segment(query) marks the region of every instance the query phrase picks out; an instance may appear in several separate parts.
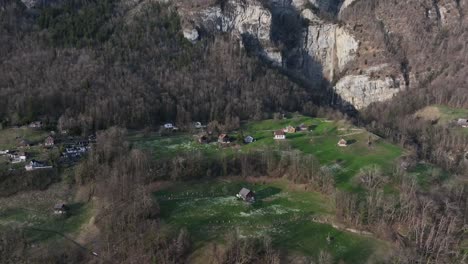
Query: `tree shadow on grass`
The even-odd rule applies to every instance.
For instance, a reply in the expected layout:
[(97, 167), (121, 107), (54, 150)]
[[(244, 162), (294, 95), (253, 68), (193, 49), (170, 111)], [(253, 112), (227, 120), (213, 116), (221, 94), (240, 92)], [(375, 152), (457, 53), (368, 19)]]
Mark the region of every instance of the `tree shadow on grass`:
[(269, 187), (262, 189), (255, 193), (256, 198), (257, 200), (261, 200), (269, 197), (279, 193), (281, 192), (281, 189), (276, 187)]
[(347, 144), (350, 145), (354, 144), (358, 141), (354, 139), (349, 139), (351, 140), (347, 140)]

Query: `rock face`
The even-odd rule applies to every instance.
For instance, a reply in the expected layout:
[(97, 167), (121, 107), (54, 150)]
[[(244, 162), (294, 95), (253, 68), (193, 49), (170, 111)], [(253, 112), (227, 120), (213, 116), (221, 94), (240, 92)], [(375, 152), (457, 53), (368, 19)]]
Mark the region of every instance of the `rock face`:
[(368, 106), (372, 102), (389, 100), (404, 87), (401, 87), (402, 83), (399, 79), (393, 79), (389, 77), (373, 80), (367, 75), (349, 75), (340, 79), (334, 88), (336, 93), (341, 96), (344, 100), (352, 105), (357, 109), (361, 109)]
[[(271, 0), (267, 1), (251, 0), (228, 0), (222, 5), (208, 5), (201, 7), (189, 7), (179, 6), (178, 10), (182, 18), (184, 36), (189, 40), (194, 42), (205, 34), (214, 34), (218, 32), (227, 32), (238, 38), (241, 44), (246, 48), (256, 52), (262, 59), (269, 61), (271, 65), (282, 68), (296, 77), (298, 76), (314, 89), (324, 89), (336, 82), (334, 90), (344, 103), (360, 109), (374, 102), (390, 99), (399, 91), (405, 87), (400, 80), (389, 77), (388, 70), (397, 68), (380, 63), (378, 71), (375, 65), (368, 65), (356, 67), (356, 59), (362, 43), (352, 34), (347, 25), (335, 23), (321, 17), (324, 13), (330, 17), (337, 16), (345, 9), (352, 4), (355, 0)], [(359, 68), (359, 74), (353, 73), (348, 73), (348, 68)], [(387, 72), (384, 74), (375, 74), (375, 71)], [(390, 76), (398, 76), (397, 72)]]
[(334, 24), (320, 24), (309, 26), (306, 41), (306, 52), (322, 65), (323, 70), (322, 70), (324, 77), (328, 80), (333, 80), (336, 73), (341, 73), (347, 64), (352, 61), (356, 55), (356, 52), (358, 48), (358, 42), (344, 28)]

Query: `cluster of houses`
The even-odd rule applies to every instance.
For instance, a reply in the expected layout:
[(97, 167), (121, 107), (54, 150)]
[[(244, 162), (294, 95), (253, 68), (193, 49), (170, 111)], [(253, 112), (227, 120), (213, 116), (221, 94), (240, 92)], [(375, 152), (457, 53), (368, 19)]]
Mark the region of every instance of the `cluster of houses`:
[[(13, 150), (15, 151), (6, 150), (2, 150), (4, 151), (0, 151), (0, 155), (4, 155), (8, 157), (9, 161), (13, 164), (15, 164), (27, 162), (29, 155), (27, 152)], [(53, 167), (48, 165), (45, 162), (41, 162), (33, 159), (23, 167), (28, 171), (31, 171), (39, 169), (49, 169)]]
[[(274, 131), (274, 140), (285, 140), (287, 134), (290, 134), (298, 132), (308, 131), (308, 127), (304, 124), (294, 127), (290, 125), (282, 129)], [(198, 135), (197, 139), (198, 143), (203, 144), (207, 144), (211, 142), (211, 136), (212, 134), (209, 130), (208, 132), (204, 132)], [(227, 133), (223, 133), (218, 136), (217, 141), (220, 144), (229, 144), (236, 140), (231, 137)], [(243, 138), (243, 144), (249, 144), (255, 142), (255, 137), (248, 135)], [(348, 146), (348, 142), (342, 137), (337, 144), (338, 146), (343, 147)]]
[[(27, 152), (21, 151), (16, 151), (2, 150), (4, 151), (0, 151), (0, 155), (6, 155), (9, 159), (12, 164), (16, 164), (26, 162), (29, 156)], [(49, 169), (53, 167), (46, 164), (47, 163), (41, 162), (33, 159), (23, 167), (28, 171), (31, 171), (41, 169)]]
[[(223, 145), (232, 143), (232, 142), (236, 140), (228, 134), (227, 133), (223, 133), (219, 135), (216, 142)], [(198, 135), (197, 139), (198, 143), (202, 144), (206, 144), (210, 143), (210, 139), (212, 134), (212, 132), (208, 131), (210, 132), (202, 132), (202, 133)], [(244, 137), (243, 142), (245, 144), (249, 144), (254, 142), (255, 138), (253, 136), (247, 135), (249, 136)]]
[(308, 129), (308, 128), (305, 124), (301, 124), (297, 127), (294, 127), (290, 125), (282, 129), (278, 130), (274, 132), (274, 139), (277, 140), (282, 140), (286, 139), (286, 134), (290, 134), (302, 131), (307, 131)]
[(96, 142), (96, 138), (94, 135), (90, 135), (87, 139), (83, 139), (81, 138), (77, 139), (69, 138), (71, 139), (67, 142), (63, 142), (65, 147), (62, 153), (62, 157), (71, 160), (75, 160), (80, 158), (84, 155), (91, 149), (91, 145)]
[[(79, 158), (90, 150), (90, 143), (95, 142), (95, 136), (91, 136), (86, 140), (77, 140), (67, 143), (62, 154), (62, 158), (73, 159)], [(0, 155), (7, 156), (11, 164), (16, 164), (26, 162), (28, 161), (30, 155), (26, 151), (6, 150), (1, 150)], [(24, 167), (26, 171), (30, 171), (42, 169), (49, 169), (53, 167), (44, 162), (33, 159), (32, 158)], [(48, 149), (54, 148), (56, 144), (56, 140), (52, 134), (46, 137), (42, 145), (43, 146)], [(19, 141), (18, 148), (21, 149), (29, 148), (32, 145), (24, 139)], [(42, 126), (42, 123), (34, 122), (29, 125), (30, 127), (39, 128)]]

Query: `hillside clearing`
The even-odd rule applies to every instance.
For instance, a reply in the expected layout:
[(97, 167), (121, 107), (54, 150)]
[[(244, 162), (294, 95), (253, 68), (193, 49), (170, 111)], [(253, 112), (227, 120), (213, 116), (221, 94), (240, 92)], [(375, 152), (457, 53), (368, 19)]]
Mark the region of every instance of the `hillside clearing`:
[[(348, 263), (360, 263), (371, 256), (375, 250), (386, 245), (378, 240), (338, 230), (327, 224), (318, 223), (314, 219), (329, 218), (333, 212), (333, 204), (320, 194), (290, 189), (284, 181), (274, 181), (264, 184), (232, 180), (228, 181), (219, 181), (188, 183), (178, 183), (155, 193), (155, 198), (159, 202), (161, 210), (161, 216), (168, 228), (172, 229), (187, 228), (197, 248), (202, 247), (208, 243), (214, 241), (221, 243), (227, 234), (234, 232), (240, 237), (248, 239), (256, 238), (271, 237), (274, 246), (311, 256), (317, 256), (322, 251), (330, 252), (337, 261), (342, 260)], [(237, 199), (235, 195), (244, 186), (256, 192), (257, 202), (249, 204)], [(327, 237), (332, 237), (334, 241), (327, 243)]]

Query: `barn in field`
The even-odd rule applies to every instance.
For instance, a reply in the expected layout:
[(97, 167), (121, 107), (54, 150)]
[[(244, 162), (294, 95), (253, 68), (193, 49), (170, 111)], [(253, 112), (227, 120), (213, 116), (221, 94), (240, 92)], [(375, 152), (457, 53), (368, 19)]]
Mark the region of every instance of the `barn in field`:
[(247, 202), (254, 202), (255, 200), (255, 194), (250, 190), (246, 188), (242, 188), (238, 194), (236, 195), (238, 198), (243, 200)]

